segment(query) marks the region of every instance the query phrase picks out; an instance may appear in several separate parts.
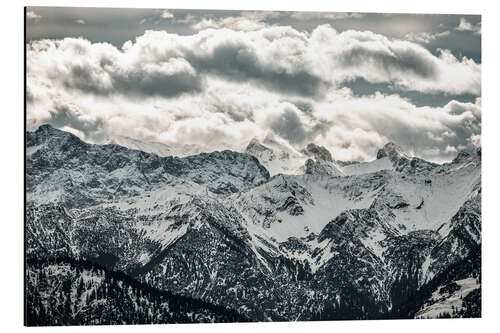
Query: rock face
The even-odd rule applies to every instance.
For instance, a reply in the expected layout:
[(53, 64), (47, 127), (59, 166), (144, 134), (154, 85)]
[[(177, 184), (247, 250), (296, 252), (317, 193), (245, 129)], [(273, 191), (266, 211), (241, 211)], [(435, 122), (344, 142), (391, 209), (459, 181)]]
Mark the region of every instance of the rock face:
[(305, 164), (305, 174), (319, 174), (333, 176), (341, 176), (344, 174), (339, 167), (333, 163), (324, 160), (320, 160), (316, 161), (311, 159), (308, 159)]
[(259, 141), (256, 137), (252, 139), (247, 146), (244, 152), (257, 158), (262, 165), (270, 172), (271, 176), (278, 174), (298, 174), (303, 173), (304, 168), (304, 164), (307, 158), (304, 154), (285, 144), (272, 137), (266, 137), (263, 142)]
[(317, 144), (309, 143), (303, 150), (302, 152), (307, 156), (315, 158), (316, 160), (320, 160), (329, 162), (333, 162), (334, 161), (331, 154), (325, 147), (316, 145)]
[(252, 139), (246, 148), (245, 153), (255, 156), (263, 166), (267, 168), (272, 176), (279, 174), (290, 174), (294, 175), (298, 174), (318, 172), (323, 173), (329, 173), (333, 175), (343, 175), (341, 168), (334, 160), (330, 152), (325, 147), (310, 143), (303, 149), (298, 151), (279, 142), (272, 138), (266, 137), (263, 144), (256, 138)]
[(398, 159), (401, 158), (409, 158), (409, 156), (405, 153), (403, 151), (399, 146), (391, 142), (389, 142), (382, 148), (378, 150), (377, 155), (377, 159), (382, 159), (380, 158), (388, 157), (392, 160)]
[(229, 151), (206, 153), (181, 158), (175, 157), (160, 157), (156, 155), (129, 149), (116, 145), (93, 145), (85, 143), (72, 134), (60, 131), (48, 126), (41, 126), (37, 131), (27, 133), (27, 191), (31, 201), (39, 203), (60, 202), (69, 207), (81, 207), (116, 199), (126, 196), (135, 196), (168, 185), (179, 184), (187, 181), (206, 186), (207, 190), (219, 194), (228, 194), (251, 188), (266, 181), (269, 177), (269, 173), (253, 156)]
[[(381, 148), (376, 161), (339, 166), (321, 147), (311, 145), (307, 151), (315, 158), (303, 159), (303, 173), (271, 175), (259, 161), (289, 161), (295, 152), (275, 149), (253, 139), (244, 153), (226, 151), (182, 157), (163, 157), (114, 145), (90, 145), (67, 133), (43, 125), (36, 132), (27, 132), (27, 203), (26, 230), (31, 289), (28, 306), (35, 324), (68, 303), (71, 308), (86, 308), (85, 298), (75, 299), (76, 291), (63, 294), (52, 308), (43, 305), (43, 295), (58, 285), (51, 278), (70, 285), (70, 290), (79, 286), (72, 280), (91, 274), (93, 281), (101, 281), (104, 275), (119, 271), (137, 283), (137, 292), (148, 286), (176, 297), (202, 302), (203, 315), (187, 317), (193, 302), (177, 315), (180, 321), (376, 319), (441, 316), (434, 309), (449, 303), (449, 316), (476, 316), (480, 291), (481, 202), (481, 159), (477, 153), (460, 153), (452, 163), (439, 165), (409, 157), (393, 144)], [(169, 322), (175, 311), (164, 315), (156, 305), (169, 299), (153, 301), (141, 291), (144, 300), (129, 299), (130, 304), (154, 304), (154, 314), (145, 322)], [(98, 311), (114, 312), (118, 292), (105, 297), (101, 310), (90, 307), (89, 314)], [(75, 267), (61, 258), (68, 258), (104, 270), (98, 273)], [(81, 317), (60, 318), (56, 324), (93, 322)], [(122, 322), (136, 323), (137, 319), (130, 314), (119, 314)], [(464, 304), (453, 303), (459, 292)]]
[(480, 159), (481, 157), (481, 148), (473, 148), (471, 149), (466, 149), (459, 152), (457, 156), (452, 162), (453, 163), (462, 163), (468, 160)]

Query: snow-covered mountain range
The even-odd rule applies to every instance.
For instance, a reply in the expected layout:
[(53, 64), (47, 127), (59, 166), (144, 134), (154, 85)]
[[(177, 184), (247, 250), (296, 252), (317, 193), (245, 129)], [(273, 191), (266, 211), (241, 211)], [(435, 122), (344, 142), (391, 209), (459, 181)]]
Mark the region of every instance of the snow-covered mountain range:
[(394, 318), (480, 315), (481, 179), (481, 148), (464, 150), (450, 163), (436, 164), (408, 155), (393, 142), (381, 147), (374, 161), (361, 163), (338, 162), (326, 148), (313, 144), (298, 150), (274, 139), (252, 140), (242, 152), (224, 151), (191, 155), (197, 147), (174, 148), (124, 140), (105, 145), (87, 144), (72, 134), (44, 125), (35, 131), (26, 133), (27, 172), (26, 255), (32, 261), (63, 257), (98, 264), (111, 271), (120, 271), (145, 285), (233, 310), (247, 320), (310, 320)]

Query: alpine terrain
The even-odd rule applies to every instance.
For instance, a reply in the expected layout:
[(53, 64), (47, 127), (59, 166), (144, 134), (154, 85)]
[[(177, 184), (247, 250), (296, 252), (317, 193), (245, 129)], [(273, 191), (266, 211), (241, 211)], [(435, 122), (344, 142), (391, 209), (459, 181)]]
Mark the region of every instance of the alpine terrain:
[(451, 163), (436, 164), (411, 156), (393, 142), (381, 147), (372, 162), (338, 161), (326, 148), (312, 143), (298, 150), (271, 138), (253, 140), (240, 152), (228, 150), (204, 153), (194, 146), (170, 146), (140, 142), (129, 138), (117, 138), (104, 145), (86, 143), (74, 135), (43, 124), (35, 131), (26, 133), (26, 325), (62, 325), (262, 321), (463, 317), (481, 317), (481, 148), (462, 150)]

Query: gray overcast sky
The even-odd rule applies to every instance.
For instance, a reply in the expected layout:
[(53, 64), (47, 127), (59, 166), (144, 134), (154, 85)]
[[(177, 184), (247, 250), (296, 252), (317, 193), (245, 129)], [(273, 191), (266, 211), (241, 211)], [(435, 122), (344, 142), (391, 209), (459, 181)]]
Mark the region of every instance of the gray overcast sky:
[(205, 145), (207, 150), (225, 148), (239, 149), (253, 137), (272, 136), (298, 148), (312, 141), (326, 146), (337, 159), (370, 160), (379, 146), (391, 140), (418, 156), (437, 161), (449, 160), (461, 149), (479, 144), (481, 128), (481, 17), (472, 15), (437, 15), (235, 11), (37, 7), (28, 7), (27, 11), (28, 69), (27, 93), (28, 103), (28, 128), (32, 129), (45, 122), (75, 133), (88, 141), (103, 142), (116, 135), (126, 135), (137, 139), (170, 143), (178, 142)]

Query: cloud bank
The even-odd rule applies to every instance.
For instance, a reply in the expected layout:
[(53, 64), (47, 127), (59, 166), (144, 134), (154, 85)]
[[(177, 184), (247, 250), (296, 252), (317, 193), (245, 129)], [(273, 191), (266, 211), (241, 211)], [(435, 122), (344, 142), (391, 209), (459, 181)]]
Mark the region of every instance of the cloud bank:
[[(94, 43), (82, 38), (31, 41), (27, 51), (27, 75), (28, 127), (33, 128), (45, 122), (67, 129), (90, 141), (101, 142), (115, 135), (127, 135), (138, 139), (168, 143), (178, 142), (202, 145), (208, 150), (227, 148), (240, 149), (254, 136), (275, 135), (298, 148), (312, 141), (328, 146), (336, 159), (365, 160), (373, 158), (377, 148), (389, 141), (396, 142), (414, 154), (436, 161), (451, 159), (458, 150), (477, 143), (481, 132), (481, 65), (466, 57), (459, 59), (443, 48), (434, 54), (412, 41), (392, 39), (372, 32), (350, 30), (339, 32), (329, 25), (320, 25), (310, 33), (299, 31), (291, 27), (267, 26), (251, 13), (236, 20), (200, 21), (199, 32), (189, 36), (150, 30), (119, 48), (107, 43)], [(397, 94), (396, 90), (432, 94), (470, 94), (477, 97), (474, 103), (450, 102), (442, 107), (417, 107)], [(396, 89), (394, 94), (375, 94), (358, 98), (342, 85), (360, 78), (372, 83), (383, 83)], [(245, 24), (246, 20), (256, 25), (248, 29), (229, 29), (232, 24)], [(165, 19), (173, 19), (171, 12), (163, 12)]]

